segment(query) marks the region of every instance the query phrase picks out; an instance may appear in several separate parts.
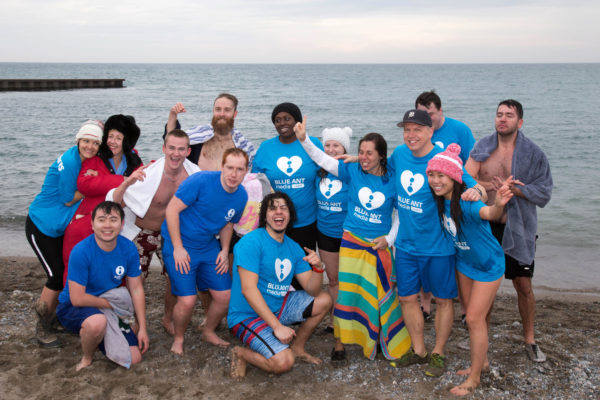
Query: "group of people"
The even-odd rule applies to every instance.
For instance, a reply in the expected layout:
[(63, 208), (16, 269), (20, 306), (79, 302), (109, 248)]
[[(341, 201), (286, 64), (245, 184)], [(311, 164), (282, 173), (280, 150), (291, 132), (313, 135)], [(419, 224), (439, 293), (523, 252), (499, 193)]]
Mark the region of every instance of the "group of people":
[[(496, 111), (496, 132), (476, 142), (468, 126), (444, 115), (439, 96), (434, 91), (422, 93), (399, 124), (405, 141), (389, 155), (384, 136), (371, 131), (359, 140), (357, 157), (350, 153), (351, 128), (327, 128), (321, 140), (307, 135), (307, 119), (295, 103), (277, 104), (270, 117), (278, 134), (255, 148), (234, 125), (238, 102), (234, 95), (222, 93), (214, 100), (212, 124), (181, 131), (179, 117), (187, 109), (179, 102), (171, 108), (165, 128), (163, 157), (144, 167), (134, 148), (141, 133), (132, 116), (115, 115), (105, 121), (87, 121), (76, 134), (76, 145), (58, 158), (48, 171), (42, 190), (30, 207), (26, 229), (28, 239), (49, 277), (35, 308), (38, 315), (37, 340), (44, 346), (60, 346), (56, 331), (62, 328), (80, 335), (83, 355), (77, 369), (88, 366), (97, 347), (112, 360), (126, 367), (139, 361), (148, 348), (143, 285), (153, 253), (158, 255), (166, 275), (164, 329), (173, 336), (172, 352), (183, 355), (185, 334), (200, 292), (206, 316), (200, 327), (204, 341), (222, 347), (230, 344), (215, 333), (224, 316), (233, 335), (244, 344), (231, 349), (231, 377), (244, 377), (248, 363), (269, 372), (282, 373), (291, 369), (297, 357), (318, 365), (321, 360), (305, 351), (305, 345), (318, 324), (330, 314), (334, 340), (331, 361), (346, 360), (345, 344), (360, 345), (366, 358), (374, 359), (379, 350), (394, 368), (426, 363), (425, 375), (440, 376), (446, 370), (445, 347), (454, 321), (454, 299), (459, 296), (470, 335), (471, 365), (458, 373), (468, 378), (450, 391), (465, 396), (479, 385), (481, 373), (490, 367), (487, 355), (489, 317), (503, 274), (515, 284), (528, 355), (537, 362), (546, 360), (533, 335), (535, 304), (532, 287), (537, 221), (536, 208), (548, 204), (553, 186), (548, 162), (542, 150), (522, 134), (523, 108), (516, 100), (501, 101)], [(430, 292), (435, 299), (435, 346), (429, 351), (425, 348), (423, 303)], [(328, 279), (328, 291), (322, 291), (324, 272)], [(296, 331), (289, 326), (301, 323)]]

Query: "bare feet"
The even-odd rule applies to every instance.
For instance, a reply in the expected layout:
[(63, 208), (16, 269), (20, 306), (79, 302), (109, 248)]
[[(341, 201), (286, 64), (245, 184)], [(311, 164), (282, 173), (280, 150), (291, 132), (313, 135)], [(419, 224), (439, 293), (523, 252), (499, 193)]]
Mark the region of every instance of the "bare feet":
[(450, 391), (453, 394), (457, 396), (463, 396), (468, 395), (473, 393), (475, 389), (478, 385), (470, 382), (468, 380), (464, 382), (461, 385), (453, 387)]
[[(470, 375), (471, 373), (471, 367), (468, 368), (460, 370), (457, 371), (457, 375)], [(484, 373), (488, 373), (490, 372), (490, 368), (489, 363), (485, 364), (484, 365), (481, 372)]]
[(205, 328), (202, 332), (202, 334), (201, 338), (205, 341), (216, 346), (222, 347), (224, 348), (229, 347), (230, 343), (218, 337), (214, 331), (207, 331)]
[(292, 345), (290, 347), (295, 357), (300, 359), (305, 362), (313, 364), (318, 365), (322, 364), (322, 360), (307, 353), (303, 348), (301, 349), (297, 348)]
[(84, 368), (88, 367), (92, 363), (92, 359), (88, 359), (84, 357), (81, 360), (76, 366), (76, 372), (77, 372)]
[(238, 355), (238, 351), (241, 349), (238, 345), (231, 350), (231, 355), (230, 376), (234, 379), (239, 380), (245, 377), (246, 373), (246, 368), (247, 364), (245, 360)]
[(162, 325), (165, 330), (169, 335), (174, 336), (174, 324), (172, 320), (168, 320), (163, 317), (162, 321)]
[(183, 341), (179, 341), (175, 340), (173, 343), (171, 348), (170, 351), (178, 355), (183, 355)]

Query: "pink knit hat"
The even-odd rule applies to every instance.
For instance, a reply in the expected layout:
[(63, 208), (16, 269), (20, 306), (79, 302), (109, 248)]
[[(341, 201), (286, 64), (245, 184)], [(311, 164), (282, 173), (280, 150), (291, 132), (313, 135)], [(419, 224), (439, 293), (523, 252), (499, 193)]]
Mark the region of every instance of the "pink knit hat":
[(446, 150), (435, 155), (428, 163), (426, 173), (430, 171), (436, 171), (445, 174), (457, 182), (462, 183), (463, 167), (463, 163), (459, 156), (461, 149), (458, 144), (453, 143), (448, 145)]

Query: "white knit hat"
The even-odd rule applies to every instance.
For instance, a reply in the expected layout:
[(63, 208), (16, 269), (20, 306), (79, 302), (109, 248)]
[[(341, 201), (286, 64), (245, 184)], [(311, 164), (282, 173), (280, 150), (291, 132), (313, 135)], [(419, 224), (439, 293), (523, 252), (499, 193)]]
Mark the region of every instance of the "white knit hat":
[(95, 140), (95, 141), (102, 142), (104, 124), (100, 121), (96, 120), (89, 120), (84, 123), (78, 131), (76, 135), (76, 141), (83, 138)]
[(350, 137), (352, 137), (352, 129), (348, 127), (341, 128), (337, 127), (332, 128), (327, 128), (322, 131), (323, 143), (324, 143), (330, 140), (335, 140), (342, 144), (347, 153), (349, 152), (350, 144)]

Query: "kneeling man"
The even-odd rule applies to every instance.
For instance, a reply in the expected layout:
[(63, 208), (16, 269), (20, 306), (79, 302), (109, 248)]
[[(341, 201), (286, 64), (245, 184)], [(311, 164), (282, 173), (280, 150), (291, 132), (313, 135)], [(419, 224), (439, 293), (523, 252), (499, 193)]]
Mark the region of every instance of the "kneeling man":
[[(295, 356), (315, 364), (320, 364), (321, 360), (306, 353), (304, 346), (316, 327), (329, 311), (332, 305), (331, 296), (321, 291), (324, 271), (321, 261), (315, 252), (306, 248), (307, 256), (300, 246), (286, 235), (286, 229), (292, 226), (296, 217), (293, 203), (287, 195), (281, 192), (276, 192), (266, 196), (262, 201), (259, 219), (259, 228), (247, 234), (239, 241), (234, 249), (233, 280), (228, 318), (228, 324), (234, 335), (251, 348), (237, 346), (232, 349), (231, 377), (240, 378), (245, 376), (247, 362), (272, 374), (288, 372), (294, 366)], [(287, 292), (294, 275), (304, 290)], [(296, 332), (288, 325), (303, 322)]]
[[(110, 359), (128, 368), (132, 364), (139, 363), (149, 344), (146, 326), (145, 299), (139, 258), (136, 246), (129, 240), (119, 235), (123, 224), (124, 213), (120, 205), (106, 200), (92, 211), (92, 223), (93, 233), (74, 247), (70, 257), (67, 284), (60, 295), (57, 313), (60, 322), (67, 330), (80, 335), (83, 357), (76, 367), (77, 371), (90, 365), (97, 347)], [(137, 319), (138, 330), (136, 335), (124, 320), (133, 316), (133, 310)], [(127, 277), (127, 288), (121, 286), (124, 277)]]

